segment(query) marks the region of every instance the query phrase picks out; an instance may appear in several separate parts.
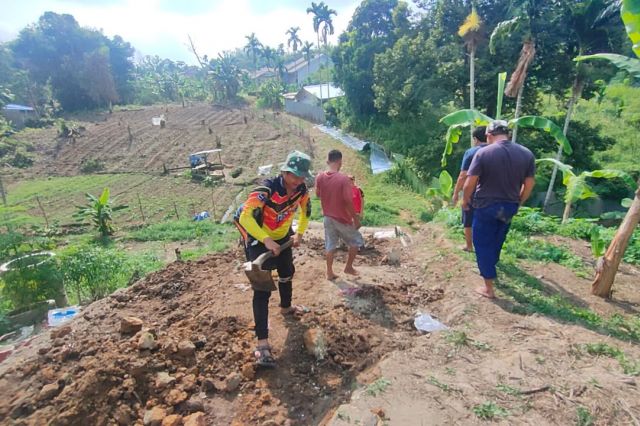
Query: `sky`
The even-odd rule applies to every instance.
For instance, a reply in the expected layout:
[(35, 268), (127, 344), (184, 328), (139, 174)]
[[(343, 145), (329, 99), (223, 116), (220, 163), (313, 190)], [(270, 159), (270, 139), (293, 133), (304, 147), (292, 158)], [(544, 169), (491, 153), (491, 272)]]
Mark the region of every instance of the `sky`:
[[(254, 33), (263, 44), (274, 47), (287, 41), (286, 30), (293, 26), (300, 26), (299, 36), (301, 40), (316, 43), (316, 37), (312, 25), (312, 15), (305, 12), (312, 2), (290, 0), (9, 0), (3, 2), (0, 20), (0, 43), (14, 39), (22, 28), (37, 21), (45, 11), (72, 14), (81, 26), (102, 30), (106, 36), (120, 35), (124, 40), (130, 42), (137, 51), (136, 55), (157, 55), (163, 58), (195, 64), (196, 60), (189, 48), (188, 35), (192, 38), (199, 55), (215, 56), (219, 52), (241, 48), (246, 44), (245, 36)], [(338, 15), (333, 17), (335, 34), (329, 37), (329, 42), (335, 45), (338, 36), (347, 26), (360, 0), (324, 0), (329, 7), (337, 11)]]

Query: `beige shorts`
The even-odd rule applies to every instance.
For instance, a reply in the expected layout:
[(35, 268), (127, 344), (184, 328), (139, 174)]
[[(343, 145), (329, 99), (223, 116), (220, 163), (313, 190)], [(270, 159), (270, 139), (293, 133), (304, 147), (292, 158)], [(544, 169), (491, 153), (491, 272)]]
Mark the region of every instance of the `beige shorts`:
[(325, 250), (328, 252), (335, 250), (338, 246), (340, 239), (349, 247), (360, 247), (364, 245), (364, 240), (361, 234), (354, 226), (341, 223), (329, 217), (325, 216), (324, 219), (325, 241)]

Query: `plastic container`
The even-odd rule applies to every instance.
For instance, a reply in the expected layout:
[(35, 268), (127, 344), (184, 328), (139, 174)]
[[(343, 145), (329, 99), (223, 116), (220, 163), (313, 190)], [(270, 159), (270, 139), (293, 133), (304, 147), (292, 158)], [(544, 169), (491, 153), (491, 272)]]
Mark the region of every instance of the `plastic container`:
[(54, 327), (58, 326), (67, 322), (76, 316), (80, 311), (80, 306), (71, 306), (69, 307), (60, 308), (49, 310), (47, 316), (48, 320), (48, 324), (50, 327)]

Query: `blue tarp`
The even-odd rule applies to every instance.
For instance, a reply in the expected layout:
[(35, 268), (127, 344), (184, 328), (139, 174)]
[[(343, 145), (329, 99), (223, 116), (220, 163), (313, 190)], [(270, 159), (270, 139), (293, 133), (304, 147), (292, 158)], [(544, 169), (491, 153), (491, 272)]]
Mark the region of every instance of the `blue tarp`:
[(324, 133), (325, 133), (340, 141), (348, 147), (358, 151), (362, 151), (369, 147), (371, 151), (370, 156), (370, 162), (373, 175), (374, 174), (382, 173), (391, 169), (392, 168), (392, 164), (382, 147), (376, 144), (364, 141), (343, 132), (339, 129), (322, 125), (319, 125), (315, 127)]

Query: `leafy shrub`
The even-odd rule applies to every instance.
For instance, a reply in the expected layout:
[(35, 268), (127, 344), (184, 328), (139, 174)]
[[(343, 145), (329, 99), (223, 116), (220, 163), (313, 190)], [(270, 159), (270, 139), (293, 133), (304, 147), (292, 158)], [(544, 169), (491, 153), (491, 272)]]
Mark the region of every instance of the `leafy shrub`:
[(543, 213), (538, 208), (521, 207), (512, 221), (511, 229), (518, 231), (525, 235), (542, 234), (548, 234), (556, 232), (558, 227), (558, 220)]
[(70, 297), (74, 297), (78, 303), (89, 300), (97, 300), (128, 284), (132, 279), (136, 279), (153, 270), (158, 269), (161, 265), (160, 260), (150, 253), (132, 256), (120, 250), (95, 246), (77, 246), (68, 249), (60, 257), (60, 272), (64, 278), (64, 283), (67, 288)]
[(105, 169), (105, 164), (101, 160), (95, 159), (88, 159), (90, 160), (83, 161), (80, 166), (80, 172), (85, 174), (98, 172)]
[[(34, 303), (50, 299), (61, 300), (64, 293), (62, 277), (58, 271), (56, 262), (54, 258), (47, 259), (39, 256), (35, 256), (21, 261), (17, 261), (12, 264), (12, 269), (4, 273), (1, 278), (2, 288), (2, 295), (10, 301), (13, 308), (18, 309), (22, 307), (28, 306)], [(37, 265), (35, 264), (39, 262), (43, 262)]]
[(12, 159), (9, 160), (9, 164), (14, 167), (19, 168), (27, 168), (33, 165), (33, 159), (25, 153), (18, 149), (15, 153)]

